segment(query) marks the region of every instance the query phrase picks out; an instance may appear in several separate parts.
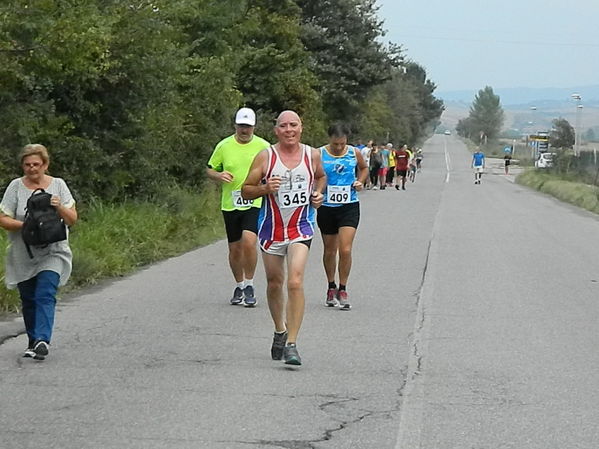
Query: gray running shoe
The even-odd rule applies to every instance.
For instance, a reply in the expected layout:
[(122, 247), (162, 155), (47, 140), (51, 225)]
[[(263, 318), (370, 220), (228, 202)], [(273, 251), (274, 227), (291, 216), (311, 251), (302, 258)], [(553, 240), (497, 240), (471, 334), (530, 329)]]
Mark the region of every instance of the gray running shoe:
[(271, 356), (273, 360), (281, 360), (283, 357), (283, 353), (287, 339), (288, 334), (286, 330), (285, 332), (281, 333), (274, 332), (273, 342), (271, 348)]
[(253, 286), (249, 285), (243, 289), (243, 291), (244, 299), (246, 308), (247, 307), (253, 307), (256, 305), (257, 301), (254, 294), (254, 290)]
[(290, 343), (285, 346), (283, 352), (284, 363), (291, 365), (301, 365), (302, 363), (295, 343)]
[(345, 310), (347, 311), (351, 309), (351, 307), (348, 296), (347, 292), (344, 290), (340, 290), (337, 294), (337, 299), (339, 303), (340, 309), (341, 310)]
[(333, 307), (337, 305), (336, 294), (337, 296), (337, 289), (333, 288), (329, 288), (327, 291), (326, 301), (325, 302), (326, 306), (331, 307)]
[(242, 289), (238, 287), (236, 287), (234, 291), (233, 297), (230, 300), (230, 304), (234, 305), (238, 305), (241, 304), (244, 300), (244, 294)]

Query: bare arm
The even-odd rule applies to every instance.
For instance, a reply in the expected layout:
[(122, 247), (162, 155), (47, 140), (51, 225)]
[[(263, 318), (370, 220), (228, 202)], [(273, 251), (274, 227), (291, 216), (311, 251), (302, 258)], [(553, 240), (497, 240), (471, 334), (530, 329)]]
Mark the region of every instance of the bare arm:
[(323, 168), (320, 155), (320, 151), (316, 149), (312, 149), (312, 164), (314, 171), (314, 176), (315, 178), (313, 191), (311, 201), (313, 207), (318, 208), (322, 203), (324, 199), (323, 193), (326, 187), (327, 183), (326, 173)]
[(56, 208), (58, 213), (67, 225), (70, 227), (74, 225), (78, 219), (78, 213), (74, 204), (70, 209), (62, 205), (56, 206)]
[(21, 229), (23, 225), (23, 221), (17, 220), (7, 215), (3, 214), (0, 213), (0, 227), (8, 231), (17, 231)]
[(206, 169), (206, 173), (209, 178), (214, 181), (219, 182), (224, 182), (228, 183), (232, 182), (233, 178), (233, 175), (229, 172), (227, 171), (219, 172), (209, 167), (207, 168)]
[(358, 166), (358, 174), (357, 179), (354, 183), (353, 186), (357, 191), (361, 191), (363, 188), (363, 186), (369, 176), (368, 167), (361, 153), (357, 150), (356, 155)]
[(265, 170), (268, 156), (268, 150), (263, 150), (255, 157), (241, 190), (241, 195), (243, 199), (252, 200), (275, 192), (279, 189), (281, 182), (280, 177), (274, 176), (268, 179), (266, 183), (262, 183), (262, 181), (266, 172)]

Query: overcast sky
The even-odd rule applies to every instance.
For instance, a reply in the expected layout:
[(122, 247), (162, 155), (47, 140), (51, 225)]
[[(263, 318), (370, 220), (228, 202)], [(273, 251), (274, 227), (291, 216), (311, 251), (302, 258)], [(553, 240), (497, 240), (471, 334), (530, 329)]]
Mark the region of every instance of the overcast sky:
[(425, 67), (430, 79), (436, 83), (439, 91), (480, 89), (487, 85), (494, 88), (525, 87), (573, 87), (599, 84), (599, 0), (576, 0), (553, 2), (546, 0), (378, 0), (380, 18), (385, 21), (384, 28), (389, 31), (383, 40), (403, 45), (407, 56)]

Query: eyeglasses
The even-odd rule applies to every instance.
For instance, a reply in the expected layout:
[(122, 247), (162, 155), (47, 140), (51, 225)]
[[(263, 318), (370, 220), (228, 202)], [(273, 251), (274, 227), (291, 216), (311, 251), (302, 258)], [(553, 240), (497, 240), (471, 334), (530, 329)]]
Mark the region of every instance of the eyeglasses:
[(23, 166), (27, 168), (37, 168), (43, 165), (43, 163), (38, 162), (35, 162), (31, 163), (23, 163)]

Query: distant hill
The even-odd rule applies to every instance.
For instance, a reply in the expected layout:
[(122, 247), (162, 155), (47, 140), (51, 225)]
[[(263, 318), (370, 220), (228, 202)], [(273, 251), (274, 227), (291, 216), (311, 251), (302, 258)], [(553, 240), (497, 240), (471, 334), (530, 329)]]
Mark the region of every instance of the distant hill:
[[(565, 106), (573, 103), (571, 96), (574, 92), (582, 96), (582, 104), (589, 106), (595, 106), (599, 107), (599, 85), (589, 86), (562, 88), (494, 88), (494, 93), (500, 96), (502, 105), (506, 107), (520, 105), (548, 106), (555, 107), (561, 105)], [(479, 89), (472, 90), (442, 91), (436, 92), (436, 96), (442, 99), (446, 102), (462, 102), (469, 105), (471, 103)]]

